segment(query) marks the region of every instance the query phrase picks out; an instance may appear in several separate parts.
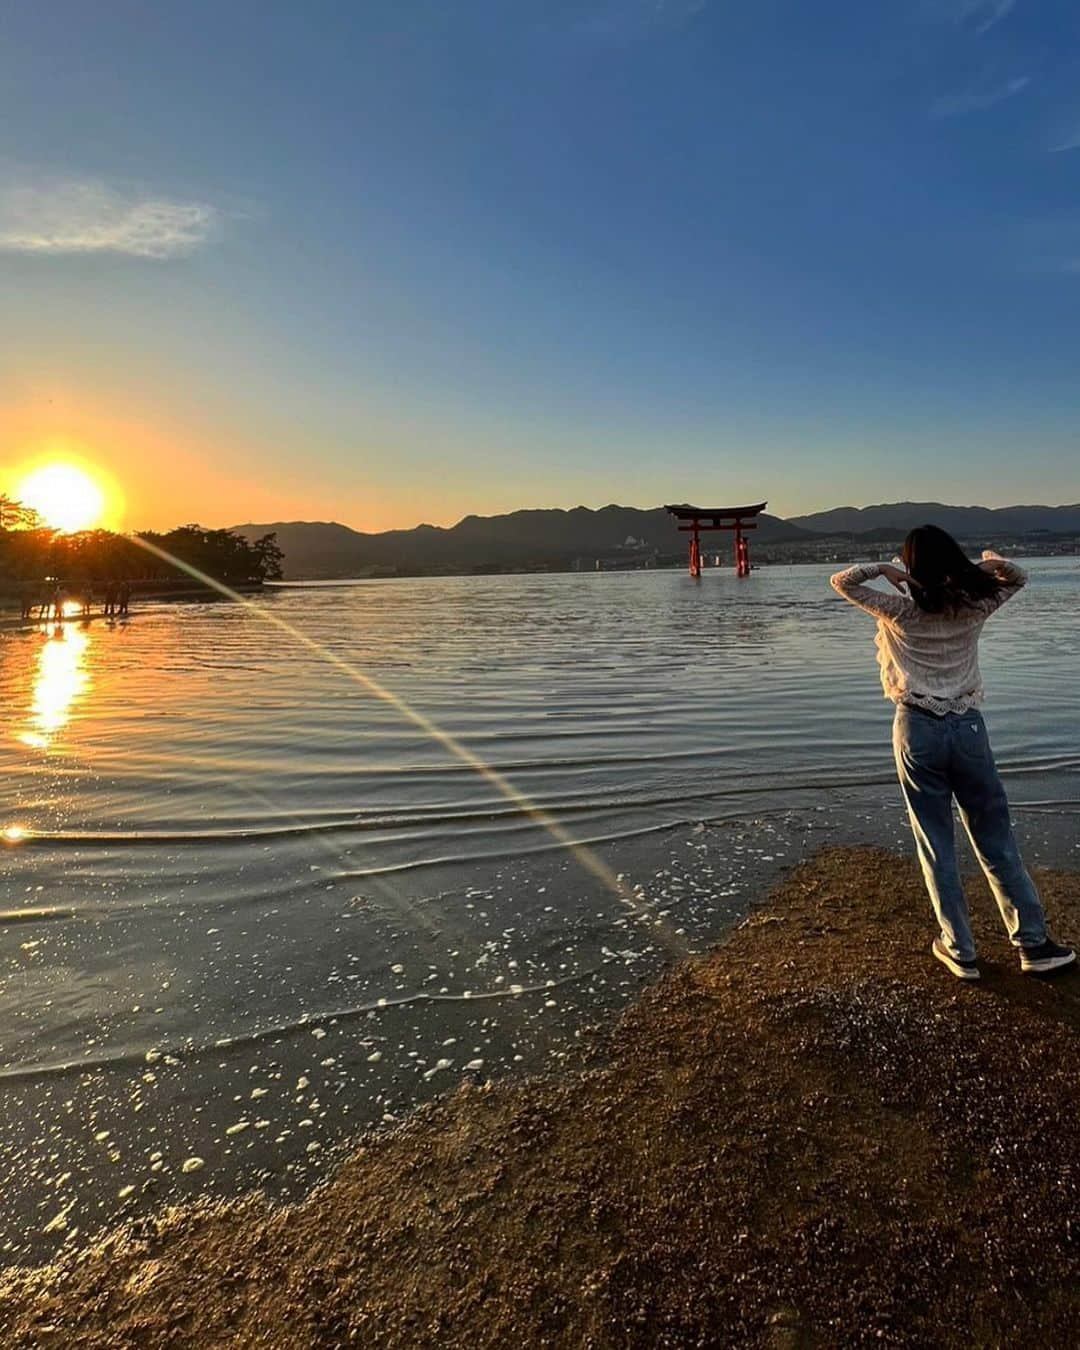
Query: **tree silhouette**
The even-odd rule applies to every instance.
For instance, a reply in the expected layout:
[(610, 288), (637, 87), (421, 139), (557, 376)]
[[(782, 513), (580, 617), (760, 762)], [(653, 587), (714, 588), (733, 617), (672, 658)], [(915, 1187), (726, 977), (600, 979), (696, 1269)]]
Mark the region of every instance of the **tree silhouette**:
[(276, 532), (271, 532), (254, 540), (251, 546), (259, 559), (263, 570), (262, 575), (265, 580), (281, 580), (283, 573), (284, 553), (277, 543)]
[[(43, 526), (22, 506), (5, 498), (0, 499), (0, 586), (7, 579), (21, 583), (37, 583), (50, 576), (67, 582), (96, 584), (114, 581), (169, 583), (191, 579), (191, 569), (232, 587), (281, 577), (283, 555), (272, 533), (253, 542), (228, 530), (209, 530), (193, 523), (165, 533), (146, 532), (134, 537), (99, 529), (66, 534)], [(154, 546), (160, 553), (142, 546), (141, 540)]]
[(23, 529), (36, 529), (42, 527), (42, 521), (38, 512), (32, 508), (4, 494), (0, 494), (0, 530)]

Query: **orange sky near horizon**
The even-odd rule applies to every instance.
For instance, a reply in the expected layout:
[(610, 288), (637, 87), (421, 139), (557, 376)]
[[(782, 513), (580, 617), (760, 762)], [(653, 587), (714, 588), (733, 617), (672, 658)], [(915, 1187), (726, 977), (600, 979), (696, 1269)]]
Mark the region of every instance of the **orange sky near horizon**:
[[(285, 469), (261, 463), (260, 447), (146, 410), (130, 409), (119, 415), (84, 405), (77, 408), (52, 395), (24, 406), (0, 408), (0, 492), (13, 493), (30, 468), (49, 462), (71, 460), (93, 470), (116, 488), (123, 499), (122, 517), (106, 522), (114, 528), (165, 530), (190, 521), (213, 527), (281, 520), (336, 520), (358, 529), (375, 531), (419, 524), (416, 492), (408, 489), (390, 494), (366, 492), (358, 471), (355, 495), (341, 493), (339, 482), (313, 480), (300, 466)], [(422, 518), (434, 524), (453, 524), (472, 508), (464, 501), (458, 511), (448, 493), (442, 511)]]
[(106, 408), (83, 394), (36, 390), (21, 403), (0, 404), (0, 492), (14, 494), (28, 470), (47, 462), (73, 461), (103, 478), (123, 501), (122, 516), (104, 523), (120, 530), (167, 530), (180, 524), (198, 523), (211, 528), (295, 520), (331, 520), (371, 532), (429, 524), (448, 527), (470, 514), (493, 515), (525, 508), (600, 506), (613, 502), (650, 507), (660, 504), (631, 473), (616, 483), (598, 466), (584, 501), (560, 499), (555, 482), (538, 480), (523, 461), (488, 450), (473, 471), (450, 470), (445, 454), (435, 454), (430, 468), (393, 441), (356, 452), (355, 468), (320, 470), (319, 456), (282, 443), (268, 451), (260, 439), (212, 421), (216, 408), (204, 418), (162, 403)]

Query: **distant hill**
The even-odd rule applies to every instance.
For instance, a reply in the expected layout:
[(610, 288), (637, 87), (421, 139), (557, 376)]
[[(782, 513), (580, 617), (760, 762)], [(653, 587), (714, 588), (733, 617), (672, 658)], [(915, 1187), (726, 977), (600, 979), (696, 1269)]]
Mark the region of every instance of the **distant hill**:
[[(591, 567), (598, 557), (612, 566), (652, 557), (672, 561), (685, 557), (686, 539), (663, 508), (643, 509), (610, 505), (599, 509), (525, 510), (489, 517), (470, 515), (448, 529), (424, 524), (410, 529), (365, 534), (335, 522), (279, 522), (236, 526), (237, 532), (251, 539), (273, 530), (285, 555), (285, 575), (291, 579), (329, 579), (377, 573), (465, 572), (525, 568)], [(753, 543), (809, 544), (844, 535), (868, 546), (899, 537), (916, 525), (934, 522), (970, 543), (1042, 533), (1080, 534), (1080, 506), (1018, 506), (997, 508), (904, 502), (859, 508), (843, 507), (786, 520), (762, 513)], [(730, 536), (713, 536), (721, 550), (730, 551)]]
[[(611, 505), (595, 510), (579, 506), (570, 510), (523, 510), (491, 517), (468, 516), (450, 528), (422, 525), (412, 529), (365, 534), (334, 522), (284, 522), (237, 525), (236, 531), (250, 539), (274, 531), (285, 556), (285, 574), (291, 580), (342, 577), (378, 570), (427, 571), (570, 566), (579, 558), (586, 564), (599, 557), (613, 561), (651, 555), (681, 557), (686, 552), (686, 537), (662, 507), (647, 510)], [(755, 539), (772, 542), (812, 537), (803, 528), (762, 513)], [(723, 536), (727, 548), (730, 536)]]
[(792, 518), (788, 523), (819, 534), (852, 534), (867, 535), (874, 530), (880, 539), (890, 534), (903, 533), (919, 525), (933, 523), (962, 538), (1028, 534), (1037, 531), (1070, 533), (1080, 531), (1080, 504), (1054, 507), (1038, 505), (1006, 507), (995, 509), (978, 506), (954, 506), (933, 502), (904, 502), (859, 508), (844, 507)]

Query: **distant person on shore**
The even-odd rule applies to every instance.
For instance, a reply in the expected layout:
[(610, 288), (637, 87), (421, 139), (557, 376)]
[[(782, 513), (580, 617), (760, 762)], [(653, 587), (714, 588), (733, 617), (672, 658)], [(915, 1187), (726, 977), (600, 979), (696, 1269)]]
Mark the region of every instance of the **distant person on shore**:
[[(1028, 577), (1018, 566), (987, 550), (980, 565), (970, 561), (950, 534), (928, 524), (910, 532), (903, 547), (903, 567), (874, 563), (854, 566), (831, 577), (831, 585), (844, 598), (878, 619), (878, 659), (884, 691), (896, 706), (893, 735), (894, 755), (921, 866), (940, 929), (932, 954), (960, 979), (976, 980), (980, 973), (955, 849), (953, 799), (995, 897), (1011, 941), (1019, 950), (1022, 971), (1041, 974), (1074, 963), (1076, 953), (1049, 937), (1040, 897), (1023, 863), (1013, 833), (1007, 796), (998, 774), (979, 706), (983, 693), (978, 662), (978, 642), (984, 622), (1023, 587)], [(890, 595), (864, 584), (880, 576), (900, 594)]]
[(121, 581), (117, 589), (117, 613), (122, 616), (128, 616), (131, 596), (131, 587), (130, 583), (126, 581)]

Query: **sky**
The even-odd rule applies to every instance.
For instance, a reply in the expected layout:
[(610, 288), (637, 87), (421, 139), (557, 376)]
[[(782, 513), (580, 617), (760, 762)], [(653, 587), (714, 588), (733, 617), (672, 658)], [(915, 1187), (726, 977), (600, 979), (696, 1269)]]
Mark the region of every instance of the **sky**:
[(120, 485), (129, 529), (321, 518), (375, 530), (539, 506), (760, 501), (778, 515), (904, 499), (990, 504), (1080, 502), (1080, 5), (1019, 0), (394, 0), (45, 0), (0, 5), (0, 484), (41, 458), (75, 456)]

